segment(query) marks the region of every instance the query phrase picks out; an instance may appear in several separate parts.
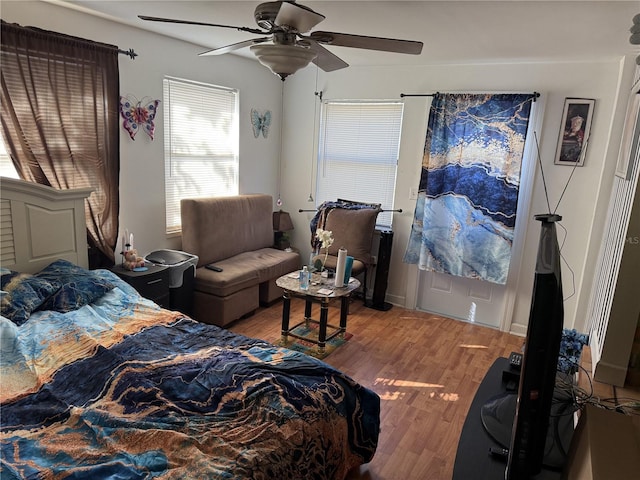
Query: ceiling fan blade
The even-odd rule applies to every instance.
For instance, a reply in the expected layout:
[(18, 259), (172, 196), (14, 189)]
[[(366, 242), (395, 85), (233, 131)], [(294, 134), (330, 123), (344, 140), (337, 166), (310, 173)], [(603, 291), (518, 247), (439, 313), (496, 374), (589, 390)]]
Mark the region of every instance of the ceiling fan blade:
[(259, 37), (261, 38), (252, 39), (232, 44), (206, 51), (199, 54), (199, 56), (205, 56), (220, 55), (228, 53), (242, 48), (261, 43), (269, 41), (273, 38), (270, 37)]
[(140, 15), (138, 15), (138, 18), (147, 21), (170, 23), (191, 25), (195, 25), (215, 27), (235, 29), (240, 31), (252, 33), (257, 34), (262, 34), (267, 33), (262, 30), (246, 27), (241, 27), (221, 24), (217, 24), (202, 22), (175, 19), (155, 17)]
[(274, 22), (276, 25), (281, 26), (286, 25), (295, 28), (300, 33), (308, 32), (308, 31), (326, 18), (325, 16), (318, 13), (305, 6), (285, 1), (282, 1), (280, 8)]
[(405, 40), (347, 34), (330, 32), (315, 31), (310, 34), (310, 38), (320, 43), (332, 45), (383, 51), (418, 55), (422, 52), (423, 43), (418, 41)]
[(329, 72), (348, 67), (348, 63), (347, 63), (315, 41), (308, 38), (304, 39), (309, 43), (309, 48), (314, 51), (318, 55), (311, 61), (325, 72)]

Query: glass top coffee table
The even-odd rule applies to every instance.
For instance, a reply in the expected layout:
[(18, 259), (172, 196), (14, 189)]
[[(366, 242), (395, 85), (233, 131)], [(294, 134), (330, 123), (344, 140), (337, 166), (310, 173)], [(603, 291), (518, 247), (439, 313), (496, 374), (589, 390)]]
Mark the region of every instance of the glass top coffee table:
[[(346, 329), (350, 294), (360, 286), (360, 282), (354, 278), (350, 278), (349, 283), (343, 287), (335, 287), (334, 279), (322, 277), (319, 273), (312, 273), (308, 290), (301, 289), (299, 282), (299, 271), (295, 271), (280, 277), (276, 281), (276, 285), (284, 290), (281, 335), (281, 341), (283, 345), (287, 344), (289, 336), (317, 344), (319, 353), (324, 353), (326, 342), (338, 335), (344, 335)], [(305, 298), (305, 307), (304, 320), (291, 327), (289, 326), (290, 320), (290, 302), (292, 296)], [(301, 325), (313, 323), (318, 324), (318, 341), (294, 334), (292, 330)], [(331, 299), (340, 299), (340, 322), (339, 327), (328, 325), (328, 310)], [(320, 303), (320, 319), (316, 320), (311, 318), (313, 302)], [(327, 336), (327, 327), (335, 331)]]

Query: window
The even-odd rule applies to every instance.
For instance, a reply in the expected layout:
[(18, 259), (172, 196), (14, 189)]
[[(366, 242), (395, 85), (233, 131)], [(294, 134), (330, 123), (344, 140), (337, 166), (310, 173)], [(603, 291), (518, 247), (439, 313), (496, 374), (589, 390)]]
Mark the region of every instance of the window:
[(0, 176), (18, 179), (19, 176), (11, 159), (6, 150), (5, 145), (4, 136), (0, 131)]
[[(325, 201), (334, 201), (338, 198), (369, 203), (380, 203), (383, 210), (393, 210), (393, 205), (403, 109), (402, 102), (381, 101), (377, 102), (328, 101), (323, 103), (318, 158), (317, 190), (316, 195), (319, 204)], [(379, 225), (392, 226), (392, 211), (379, 213), (377, 221)]]
[(180, 199), (187, 198), (234, 195), (238, 195), (238, 163), (239, 141), (238, 112), (238, 90), (173, 78), (164, 78), (165, 161), (166, 233), (176, 233), (181, 231)]

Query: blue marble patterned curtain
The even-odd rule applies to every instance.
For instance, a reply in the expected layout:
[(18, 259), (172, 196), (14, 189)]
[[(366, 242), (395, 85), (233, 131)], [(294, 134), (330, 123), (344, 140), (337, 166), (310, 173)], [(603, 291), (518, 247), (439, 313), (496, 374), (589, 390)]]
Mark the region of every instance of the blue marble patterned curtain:
[(500, 284), (506, 283), (510, 260), (520, 179), (521, 165), (532, 99), (532, 94), (436, 94), (433, 99), (429, 117), (418, 197), (411, 234), (404, 258), (405, 263), (417, 264), (420, 269), (485, 280)]

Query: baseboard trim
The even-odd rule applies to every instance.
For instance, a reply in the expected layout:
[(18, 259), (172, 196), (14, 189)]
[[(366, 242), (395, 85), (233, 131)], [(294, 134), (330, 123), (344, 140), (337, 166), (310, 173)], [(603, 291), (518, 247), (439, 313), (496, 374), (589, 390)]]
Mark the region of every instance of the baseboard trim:
[(510, 333), (516, 335), (525, 337), (527, 332), (527, 326), (523, 325), (515, 324), (511, 324)]

